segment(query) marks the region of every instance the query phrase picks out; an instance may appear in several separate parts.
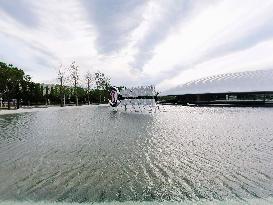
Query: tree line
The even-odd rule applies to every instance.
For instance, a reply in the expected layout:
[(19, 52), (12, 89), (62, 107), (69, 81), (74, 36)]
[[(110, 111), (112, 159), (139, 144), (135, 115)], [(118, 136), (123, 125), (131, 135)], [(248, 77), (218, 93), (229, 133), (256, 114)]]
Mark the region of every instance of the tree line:
[(110, 83), (110, 78), (103, 73), (99, 71), (92, 73), (88, 71), (84, 76), (80, 76), (79, 67), (74, 60), (69, 66), (60, 66), (58, 73), (58, 79), (59, 83), (55, 84), (46, 84), (36, 83), (32, 81), (30, 76), (25, 74), (23, 70), (11, 64), (7, 64), (3, 62), (0, 62), (0, 101), (8, 104), (7, 105), (8, 109), (10, 109), (12, 104), (15, 104), (17, 109), (21, 106), (43, 105), (47, 104), (64, 106), (67, 105), (75, 105), (97, 103), (108, 103)]

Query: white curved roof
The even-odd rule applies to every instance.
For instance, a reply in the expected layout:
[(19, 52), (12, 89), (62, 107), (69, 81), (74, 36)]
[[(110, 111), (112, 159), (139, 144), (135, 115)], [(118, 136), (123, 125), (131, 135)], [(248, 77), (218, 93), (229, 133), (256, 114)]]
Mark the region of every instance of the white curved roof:
[(252, 71), (232, 73), (217, 75), (199, 79), (197, 80), (191, 81), (185, 84), (179, 86), (166, 92), (167, 95), (177, 95), (190, 94), (213, 93), (238, 92), (243, 92), (266, 91), (273, 91), (273, 70), (259, 70), (257, 71)]

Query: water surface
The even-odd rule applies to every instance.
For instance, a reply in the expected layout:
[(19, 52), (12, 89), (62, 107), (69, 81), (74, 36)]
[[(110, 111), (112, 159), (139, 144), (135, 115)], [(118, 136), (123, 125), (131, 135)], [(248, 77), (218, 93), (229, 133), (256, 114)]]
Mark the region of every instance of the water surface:
[(119, 111), (115, 112), (104, 106), (87, 106), (78, 108), (74, 107), (62, 109), (47, 109), (43, 111), (0, 116), (0, 199), (20, 201), (28, 200), (41, 201), (89, 202), (134, 201), (173, 201), (234, 200), (242, 201), (260, 198), (265, 201), (273, 195), (273, 109), (267, 108), (230, 108), (166, 107), (167, 112), (147, 113), (139, 113)]

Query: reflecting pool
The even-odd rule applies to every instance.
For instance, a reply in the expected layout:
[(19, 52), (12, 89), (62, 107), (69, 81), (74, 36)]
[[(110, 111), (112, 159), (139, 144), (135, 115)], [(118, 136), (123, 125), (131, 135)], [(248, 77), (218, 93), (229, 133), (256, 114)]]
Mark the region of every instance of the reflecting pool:
[(273, 108), (218, 108), (165, 106), (167, 112), (147, 113), (139, 113), (120, 111), (116, 112), (106, 106), (82, 106), (84, 107), (50, 108), (42, 111), (5, 115), (0, 115), (0, 200), (25, 201), (25, 200), (40, 201), (87, 202), (138, 201), (189, 201), (218, 200), (222, 201), (229, 200), (243, 201), (258, 198), (265, 201), (273, 195)]

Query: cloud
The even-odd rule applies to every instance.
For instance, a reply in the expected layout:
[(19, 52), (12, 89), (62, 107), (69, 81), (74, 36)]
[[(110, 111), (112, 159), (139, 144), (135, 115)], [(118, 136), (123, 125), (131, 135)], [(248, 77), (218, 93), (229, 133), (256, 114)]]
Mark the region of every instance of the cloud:
[(87, 0), (81, 0), (83, 6), (86, 10), (89, 20), (94, 26), (97, 32), (96, 47), (99, 53), (107, 53), (116, 52), (128, 43), (128, 34), (135, 28), (139, 25), (142, 19), (141, 17), (142, 11), (146, 1), (144, 0), (134, 0), (130, 1), (124, 0), (95, 0), (91, 1)]
[(15, 20), (19, 22), (25, 26), (30, 27), (37, 27), (39, 24), (39, 20), (37, 15), (34, 10), (33, 5), (31, 1), (23, 0), (10, 1), (4, 0), (0, 0), (0, 10), (1, 10), (7, 14)]
[(230, 73), (240, 71), (253, 71), (258, 70), (273, 69), (273, 61), (272, 57), (268, 54), (273, 52), (273, 39), (270, 40), (266, 41), (260, 43), (255, 46), (248, 49), (239, 51), (217, 58), (206, 61), (188, 68), (179, 73), (174, 76), (167, 78), (159, 83), (158, 86), (161, 90), (166, 90), (182, 84), (192, 80), (194, 80), (218, 74)]
[(271, 26), (273, 18), (273, 0), (269, 0), (262, 3), (258, 0), (241, 1), (233, 0), (179, 0), (175, 1), (153, 0), (92, 0), (68, 0), (64, 1), (46, 0), (24, 0), (10, 1), (0, 0), (0, 59), (16, 65), (28, 71), (35, 81), (49, 81), (56, 80), (56, 70), (59, 64), (68, 65), (75, 60), (80, 67), (82, 75), (88, 70), (92, 72), (99, 70), (111, 76), (113, 85), (129, 85), (156, 84), (159, 89), (166, 89), (198, 78), (222, 73), (269, 68), (273, 66), (271, 58), (273, 39), (273, 27)]
[[(92, 47), (94, 40), (94, 35), (89, 25), (85, 23), (84, 18), (76, 14), (81, 12), (76, 1), (68, 0), (65, 2), (53, 3), (56, 1), (48, 0), (46, 1), (42, 0), (35, 4), (36, 11), (40, 21), (40, 26), (32, 28), (18, 26), (18, 22), (2, 21), (0, 19), (0, 26), (1, 30), (0, 34), (1, 38), (1, 42), (5, 42), (5, 49), (0, 49), (0, 58), (13, 63), (25, 70), (30, 71), (28, 74), (32, 76), (34, 80), (42, 82), (52, 79), (56, 79), (56, 75), (57, 69), (60, 63), (68, 64), (79, 57), (85, 56), (90, 59), (97, 52)], [(7, 19), (9, 14), (1, 13), (1, 19)], [(26, 12), (24, 15), (28, 15)]]
[[(5, 62), (11, 63), (21, 68), (23, 67), (24, 71), (29, 74), (36, 79), (41, 79), (41, 77), (47, 76), (49, 70), (51, 70), (55, 66), (57, 58), (51, 53), (38, 45), (34, 44), (29, 44), (19, 38), (0, 34), (0, 40), (2, 46), (5, 47), (5, 50), (0, 50), (0, 60)], [(32, 55), (28, 55), (29, 52)]]
[[(273, 4), (272, 0), (261, 6), (259, 1), (252, 1), (247, 6), (244, 2), (226, 1), (222, 1), (203, 10), (197, 15), (188, 20), (186, 24), (184, 23), (179, 26), (176, 31), (171, 33), (164, 41), (158, 44), (154, 50), (155, 55), (144, 67), (144, 73), (159, 79), (165, 78), (165, 82), (171, 82), (173, 78), (186, 70), (193, 70), (198, 64), (227, 55), (231, 53), (245, 50), (271, 38), (272, 34), (270, 29), (268, 28), (273, 14), (272, 9)], [(239, 64), (235, 67), (242, 69), (243, 62), (236, 62)], [(204, 69), (201, 73), (210, 73)], [(214, 72), (220, 72), (220, 68)], [(197, 72), (196, 70), (196, 76), (199, 76)], [(164, 77), (167, 76), (168, 80)], [(186, 78), (186, 80), (191, 80)]]
[(148, 8), (143, 16), (144, 20), (137, 30), (144, 30), (146, 25), (146, 31), (142, 38), (137, 42), (135, 46), (137, 47), (138, 51), (135, 56), (132, 65), (134, 68), (142, 70), (143, 66), (153, 57), (155, 47), (165, 39), (172, 31), (175, 32), (178, 25), (184, 23), (199, 12), (209, 6), (216, 1), (212, 0), (207, 0), (199, 1), (201, 0), (193, 1), (184, 0), (174, 1), (157, 1), (150, 1)]

